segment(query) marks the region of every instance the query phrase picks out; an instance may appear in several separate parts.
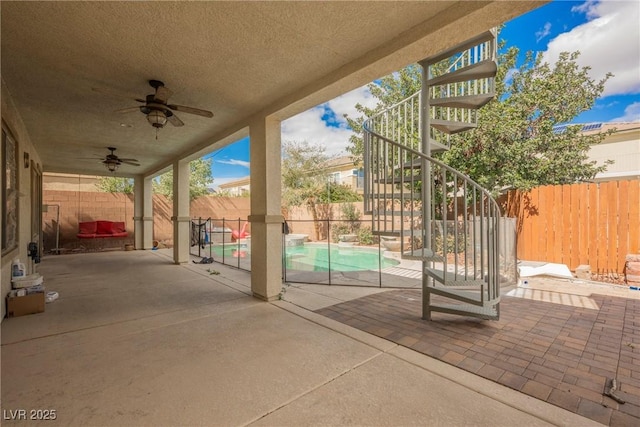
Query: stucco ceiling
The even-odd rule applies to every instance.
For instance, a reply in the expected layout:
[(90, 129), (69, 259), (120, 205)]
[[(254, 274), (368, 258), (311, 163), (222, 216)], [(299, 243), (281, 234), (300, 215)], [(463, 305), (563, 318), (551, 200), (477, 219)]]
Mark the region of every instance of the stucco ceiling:
[[(1, 56), (2, 78), (47, 171), (99, 174), (106, 172), (99, 162), (80, 159), (107, 154), (106, 146), (118, 147), (118, 155), (140, 159), (141, 167), (121, 166), (120, 175), (151, 174), (167, 167), (176, 158), (198, 154), (245, 134), (251, 116), (267, 112), (283, 119), (457, 43), (545, 2), (457, 2), (453, 1), (365, 2), (1, 2)], [(114, 113), (118, 109), (139, 105), (135, 100), (153, 92), (147, 80), (160, 79), (174, 92), (169, 102), (213, 111), (213, 119), (178, 112), (185, 125), (178, 128), (168, 125), (156, 134), (141, 112)], [(93, 88), (125, 94), (132, 99), (95, 92)]]

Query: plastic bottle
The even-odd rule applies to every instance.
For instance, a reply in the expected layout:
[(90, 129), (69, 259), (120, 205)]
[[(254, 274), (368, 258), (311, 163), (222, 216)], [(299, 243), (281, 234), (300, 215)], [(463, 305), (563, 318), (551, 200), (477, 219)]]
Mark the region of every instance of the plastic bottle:
[(17, 259), (13, 261), (12, 266), (12, 278), (15, 278), (24, 277), (26, 269), (24, 264), (19, 261), (19, 259)]

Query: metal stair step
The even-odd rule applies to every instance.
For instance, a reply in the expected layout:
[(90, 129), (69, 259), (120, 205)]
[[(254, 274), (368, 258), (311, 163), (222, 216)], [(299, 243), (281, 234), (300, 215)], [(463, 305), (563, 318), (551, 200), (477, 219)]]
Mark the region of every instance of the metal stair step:
[(382, 211), (374, 210), (372, 214), (376, 216), (374, 220), (378, 218), (383, 216), (390, 217), (403, 217), (416, 216), (421, 215), (421, 211), (414, 211), (416, 212), (408, 211), (406, 210), (402, 212), (399, 210), (394, 210)]
[[(412, 162), (406, 163), (403, 164), (403, 169), (407, 170), (408, 169), (421, 169), (423, 162), (424, 161), (418, 160), (413, 160)], [(427, 159), (426, 161), (425, 159), (424, 163), (428, 163)]]
[(372, 230), (372, 235), (377, 236), (399, 237), (403, 236), (402, 235), (402, 232), (398, 231), (382, 231)]
[[(410, 230), (405, 230), (399, 231), (401, 230), (393, 231), (386, 231), (372, 230), (372, 234), (375, 235), (380, 236), (399, 237), (403, 237), (410, 236), (412, 235)], [(420, 235), (419, 232), (414, 231), (413, 235), (418, 236)]]
[(438, 262), (442, 262), (443, 258), (439, 255), (435, 255), (430, 257), (423, 257), (418, 255), (414, 256), (410, 255), (402, 255), (402, 258), (407, 260), (426, 261)]
[(386, 201), (395, 200), (399, 200), (403, 197), (405, 200), (410, 199), (417, 200), (422, 199), (422, 195), (419, 193), (401, 193), (397, 192), (393, 193), (375, 193), (375, 192), (369, 196), (370, 199), (377, 200), (388, 200)]
[(485, 78), (490, 78), (495, 76), (497, 72), (497, 63), (490, 59), (487, 59), (471, 65), (440, 76), (428, 79), (426, 83), (430, 86), (442, 85), (450, 83), (454, 83), (478, 79)]
[(426, 64), (434, 64), (442, 60), (460, 53), (461, 52), (488, 41), (495, 40), (497, 33), (495, 29), (491, 29), (479, 34), (472, 38), (452, 47), (448, 50), (439, 53), (424, 59), (423, 62)]
[(485, 280), (480, 279), (464, 278), (466, 276), (457, 274), (450, 272), (445, 272), (441, 270), (433, 268), (426, 268), (425, 273), (441, 284), (445, 286), (457, 286), (470, 287), (485, 286), (486, 284)]
[(449, 146), (442, 143), (432, 138), (430, 138), (430, 143), (431, 147), (430, 148), (432, 153), (438, 152), (445, 151), (449, 150)]
[(431, 153), (437, 153), (447, 151), (451, 148), (448, 145), (444, 144), (433, 139), (430, 139), (431, 151)]
[(457, 96), (453, 97), (431, 98), (429, 102), (431, 106), (435, 106), (457, 108), (478, 109), (485, 105), (493, 99), (496, 94), (492, 92), (485, 94), (477, 95)]
[(402, 176), (383, 179), (379, 179), (373, 180), (374, 183), (385, 184), (394, 184), (412, 182), (412, 178), (414, 183), (421, 180), (421, 176), (419, 174), (415, 174), (412, 176)]
[(430, 286), (426, 288), (427, 292), (448, 298), (478, 306), (489, 305), (494, 305), (498, 303), (500, 299), (491, 301), (483, 299), (483, 295), (484, 289), (476, 291), (472, 291), (446, 288), (437, 286)]
[(481, 307), (472, 305), (456, 304), (431, 304), (429, 308), (432, 311), (445, 313), (459, 315), (464, 315), (478, 318), (486, 320), (499, 320), (499, 305), (491, 306), (485, 306)]
[(413, 250), (405, 251), (400, 255), (404, 259), (418, 260), (439, 262), (443, 262), (444, 258), (440, 255), (436, 254), (431, 250), (422, 248), (423, 249), (417, 249)]
[(477, 127), (478, 126), (474, 123), (451, 121), (439, 119), (432, 119), (430, 122), (431, 126), (445, 133), (450, 134), (454, 134), (466, 131)]

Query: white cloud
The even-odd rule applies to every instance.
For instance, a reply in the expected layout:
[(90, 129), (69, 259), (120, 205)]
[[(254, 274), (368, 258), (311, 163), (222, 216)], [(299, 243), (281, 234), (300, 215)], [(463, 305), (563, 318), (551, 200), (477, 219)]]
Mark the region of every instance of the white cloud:
[(364, 86), (349, 92), (330, 101), (326, 104), (336, 113), (336, 115), (346, 123), (343, 117), (344, 114), (348, 114), (350, 118), (354, 118), (360, 115), (355, 108), (355, 104), (359, 103), (366, 107), (373, 108), (377, 104), (377, 100), (370, 92), (367, 86)]
[[(343, 114), (348, 114), (351, 118), (359, 117), (354, 105), (358, 103), (368, 107), (374, 107), (377, 101), (371, 94), (366, 86), (363, 86), (316, 107), (299, 114), (283, 122), (281, 130), (283, 141), (306, 141), (311, 144), (325, 147), (325, 153), (329, 155), (344, 155), (351, 133)], [(331, 124), (322, 119), (326, 114), (330, 116), (329, 120)]]
[(640, 20), (640, 1), (588, 1), (579, 6), (572, 8), (576, 12), (585, 13), (589, 21), (566, 32), (559, 35), (550, 42), (544, 56), (546, 62), (555, 63), (561, 52), (565, 51), (572, 52), (577, 50), (582, 53), (578, 59), (579, 66), (591, 66), (590, 76), (599, 81), (609, 72), (615, 74), (606, 84), (603, 96), (640, 93), (640, 30), (638, 24)]
[(538, 42), (539, 42), (543, 39), (550, 34), (551, 27), (551, 23), (547, 22), (546, 22), (543, 28), (539, 30), (535, 33), (537, 43)]
[(231, 165), (242, 166), (246, 168), (250, 168), (250, 162), (241, 160), (234, 159), (224, 160), (217, 160), (216, 158), (215, 162), (218, 163), (227, 164)]
[(571, 10), (572, 12), (576, 12), (585, 13), (589, 19), (597, 16), (593, 11), (594, 6), (598, 4), (598, 0), (588, 0), (583, 3), (572, 7)]
[(624, 115), (620, 117), (609, 120), (612, 122), (635, 122), (640, 121), (640, 102), (636, 102), (629, 105), (625, 108)]

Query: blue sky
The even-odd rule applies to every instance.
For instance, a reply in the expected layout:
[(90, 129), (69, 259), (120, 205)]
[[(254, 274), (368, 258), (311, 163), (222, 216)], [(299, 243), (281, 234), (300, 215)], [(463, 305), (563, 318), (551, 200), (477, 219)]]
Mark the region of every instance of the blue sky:
[[(574, 123), (640, 121), (640, 28), (640, 0), (610, 1), (576, 1), (556, 0), (506, 23), (499, 37), (507, 41), (507, 46), (518, 46), (522, 58), (527, 51), (543, 52), (545, 62), (554, 63), (561, 51), (580, 51), (579, 65), (591, 67), (590, 76), (595, 79), (602, 79), (607, 72), (615, 74), (606, 84), (604, 93), (591, 110), (583, 113), (575, 119)], [(364, 105), (375, 106), (375, 100), (364, 86), (282, 122), (282, 141), (304, 141), (325, 146), (327, 154), (336, 155), (343, 154), (351, 132), (343, 118), (345, 113), (353, 117), (357, 116), (354, 105), (359, 102)], [(213, 157), (214, 186), (249, 175), (249, 139), (239, 141), (204, 157)]]

